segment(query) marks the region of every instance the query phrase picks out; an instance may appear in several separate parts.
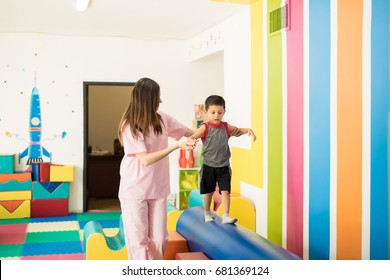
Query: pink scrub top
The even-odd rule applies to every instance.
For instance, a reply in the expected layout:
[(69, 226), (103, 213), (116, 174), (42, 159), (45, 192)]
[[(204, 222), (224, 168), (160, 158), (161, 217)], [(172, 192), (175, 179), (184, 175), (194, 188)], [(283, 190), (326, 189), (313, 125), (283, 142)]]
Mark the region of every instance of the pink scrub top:
[(141, 162), (136, 156), (136, 154), (146, 152), (150, 153), (162, 150), (168, 148), (168, 136), (178, 141), (184, 136), (188, 128), (170, 116), (163, 112), (159, 111), (163, 121), (162, 134), (155, 134), (152, 128), (148, 138), (145, 139), (141, 133), (137, 140), (132, 135), (129, 127), (126, 127), (122, 134), (125, 155), (121, 161), (120, 172), (121, 177), (118, 197), (122, 200), (131, 199), (151, 199), (166, 198), (170, 191), (169, 164), (169, 160), (168, 156), (146, 167)]

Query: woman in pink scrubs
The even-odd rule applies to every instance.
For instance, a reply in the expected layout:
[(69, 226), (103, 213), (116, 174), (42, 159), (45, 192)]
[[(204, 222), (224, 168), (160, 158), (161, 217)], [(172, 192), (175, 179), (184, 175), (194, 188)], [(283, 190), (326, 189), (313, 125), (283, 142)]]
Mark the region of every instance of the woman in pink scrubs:
[(160, 87), (156, 82), (148, 78), (141, 78), (135, 85), (130, 97), (130, 102), (121, 119), (118, 134), (125, 153), (120, 166), (120, 174), (121, 178), (118, 196), (120, 200), (128, 256), (129, 260), (162, 260), (168, 238), (167, 227), (167, 196), (170, 192), (169, 171), (169, 160), (168, 155), (176, 149), (194, 149), (196, 142), (190, 139), (179, 142), (172, 146), (168, 147), (168, 136), (179, 141), (183, 136), (188, 137), (192, 135), (193, 131), (167, 114), (158, 110), (160, 102)]

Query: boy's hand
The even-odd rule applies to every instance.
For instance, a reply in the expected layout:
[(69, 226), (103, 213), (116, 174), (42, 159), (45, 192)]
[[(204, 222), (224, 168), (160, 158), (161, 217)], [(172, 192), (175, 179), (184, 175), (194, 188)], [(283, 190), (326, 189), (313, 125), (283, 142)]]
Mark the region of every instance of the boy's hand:
[(196, 148), (198, 141), (199, 140), (189, 138), (185, 141), (183, 141), (179, 143), (179, 147), (186, 150), (192, 150)]
[(254, 143), (256, 140), (256, 136), (252, 130), (253, 129), (248, 128), (248, 135), (251, 136), (252, 136), (253, 140)]

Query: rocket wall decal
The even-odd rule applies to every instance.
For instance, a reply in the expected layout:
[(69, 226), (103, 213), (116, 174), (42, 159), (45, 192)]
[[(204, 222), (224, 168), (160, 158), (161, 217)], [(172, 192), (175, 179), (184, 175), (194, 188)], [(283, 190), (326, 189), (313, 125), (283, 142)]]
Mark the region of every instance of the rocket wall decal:
[(51, 162), (51, 154), (45, 148), (41, 146), (41, 137), (42, 127), (40, 105), (40, 101), (38, 88), (34, 87), (31, 95), (29, 127), (30, 133), (30, 145), (23, 152), (19, 154), (19, 164), (20, 160), (28, 155), (28, 159), (27, 164), (31, 165), (32, 163), (43, 162), (42, 156), (48, 157)]

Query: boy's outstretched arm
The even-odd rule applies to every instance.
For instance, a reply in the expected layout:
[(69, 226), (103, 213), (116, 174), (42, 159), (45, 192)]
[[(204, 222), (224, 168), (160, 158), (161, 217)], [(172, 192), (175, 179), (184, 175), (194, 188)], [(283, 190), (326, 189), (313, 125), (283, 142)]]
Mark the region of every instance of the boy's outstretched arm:
[(252, 136), (253, 140), (253, 142), (256, 141), (256, 136), (252, 129), (250, 128), (240, 128), (240, 131), (242, 131), (242, 134), (249, 134), (247, 135)]
[(191, 139), (195, 139), (195, 140), (200, 138), (204, 135), (205, 129), (205, 125), (203, 125), (197, 129), (189, 138)]
[(257, 140), (256, 139), (256, 136), (253, 131), (252, 129), (248, 128), (238, 128), (234, 126), (230, 125), (229, 126), (229, 130), (232, 136), (234, 136), (238, 137), (244, 134), (248, 134), (248, 135), (253, 137), (253, 141)]

